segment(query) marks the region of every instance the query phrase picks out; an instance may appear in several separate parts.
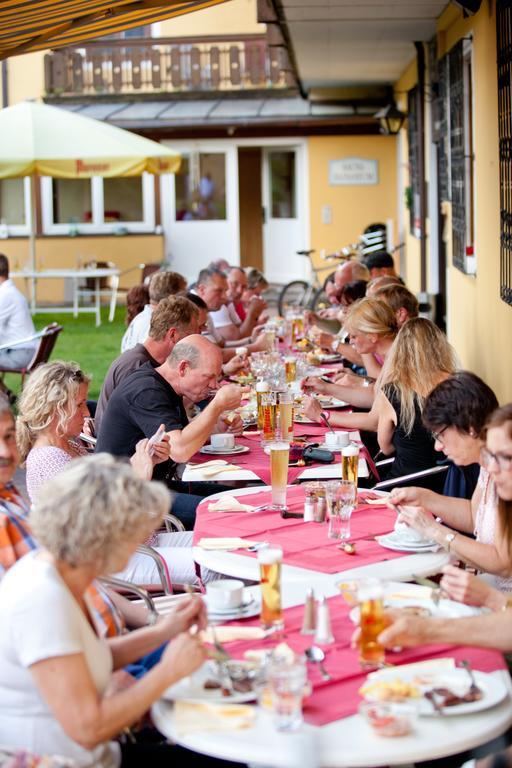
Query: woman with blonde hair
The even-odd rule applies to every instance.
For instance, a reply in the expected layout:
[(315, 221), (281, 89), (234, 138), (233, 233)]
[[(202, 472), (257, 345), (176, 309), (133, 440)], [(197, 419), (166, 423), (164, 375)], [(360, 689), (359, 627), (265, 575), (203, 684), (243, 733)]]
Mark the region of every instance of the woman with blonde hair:
[[(19, 411), (16, 423), (16, 434), (21, 458), (26, 464), (26, 478), (27, 490), (31, 501), (35, 503), (44, 484), (67, 467), (70, 462), (86, 453), (79, 440), (84, 420), (89, 414), (87, 406), (87, 395), (90, 378), (73, 362), (55, 361), (38, 366), (27, 382), (19, 400)], [(164, 560), (171, 580), (180, 584), (197, 584), (197, 577), (191, 549), (193, 534), (190, 530), (181, 532), (152, 534), (147, 542)], [(155, 464), (169, 460), (169, 438), (165, 434), (161, 442), (149, 447), (147, 438), (138, 442), (135, 453), (130, 460), (134, 472), (144, 479), (151, 479)], [(150, 586), (161, 583), (156, 563), (147, 553), (136, 552), (121, 576), (135, 583)], [(202, 580), (207, 581), (218, 576), (207, 569), (202, 569)]]

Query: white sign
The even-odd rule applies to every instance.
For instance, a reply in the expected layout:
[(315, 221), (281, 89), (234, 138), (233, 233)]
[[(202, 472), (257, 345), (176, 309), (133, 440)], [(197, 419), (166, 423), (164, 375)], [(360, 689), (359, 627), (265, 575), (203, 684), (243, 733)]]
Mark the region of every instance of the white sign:
[(378, 184), (378, 161), (356, 157), (350, 157), (337, 160), (333, 160), (329, 162), (329, 183), (331, 186), (344, 185), (374, 185)]

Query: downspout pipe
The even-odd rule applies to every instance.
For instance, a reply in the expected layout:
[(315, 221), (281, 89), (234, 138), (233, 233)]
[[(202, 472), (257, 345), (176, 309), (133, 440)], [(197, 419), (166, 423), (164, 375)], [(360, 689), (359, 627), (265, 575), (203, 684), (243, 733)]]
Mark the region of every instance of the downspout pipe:
[(416, 49), (417, 57), (418, 83), (417, 98), (418, 134), (418, 172), (420, 180), (420, 195), (419, 206), (420, 228), (420, 288), (421, 292), (426, 292), (427, 288), (426, 215), (426, 189), (425, 166), (425, 56), (424, 43), (417, 40), (414, 44)]
[(7, 61), (5, 58), (1, 63), (1, 72), (2, 94), (2, 108), (9, 106), (9, 101), (8, 78), (8, 66)]

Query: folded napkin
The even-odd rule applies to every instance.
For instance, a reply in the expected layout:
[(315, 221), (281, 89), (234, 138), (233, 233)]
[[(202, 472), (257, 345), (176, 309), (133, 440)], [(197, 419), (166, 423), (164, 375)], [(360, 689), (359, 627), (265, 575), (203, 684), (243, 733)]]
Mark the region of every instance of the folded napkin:
[(216, 641), (221, 643), (225, 643), (240, 640), (260, 640), (265, 638), (265, 632), (261, 627), (253, 626), (237, 626), (224, 625), (215, 627), (215, 639), (210, 628), (205, 629), (201, 635), (203, 642), (212, 644)]
[(256, 544), (258, 542), (235, 537), (230, 537), (206, 538), (202, 537), (199, 541), (196, 546), (198, 546), (205, 550), (227, 550), (225, 551), (240, 549), (246, 549)]
[[(231, 464), (226, 464), (222, 466), (211, 466), (207, 468), (202, 471), (202, 475), (205, 477), (212, 477), (222, 473), (233, 471), (240, 470), (239, 466)], [(194, 467), (193, 469), (199, 469)]]
[[(398, 675), (402, 672), (413, 673), (417, 672), (419, 674), (425, 673), (432, 674), (436, 674), (445, 672), (449, 672), (456, 668), (455, 658), (446, 657), (444, 658), (432, 659), (401, 665), (397, 665), (394, 669)], [(368, 679), (381, 675), (383, 670), (378, 670), (368, 675)]]
[(217, 704), (199, 702), (177, 701), (174, 705), (174, 725), (180, 735), (200, 731), (236, 730), (252, 727), (256, 715), (255, 708), (247, 705)]
[(213, 512), (249, 512), (253, 510), (255, 506), (240, 503), (235, 497), (227, 495), (220, 498), (216, 501), (209, 504), (208, 507), (208, 511)]

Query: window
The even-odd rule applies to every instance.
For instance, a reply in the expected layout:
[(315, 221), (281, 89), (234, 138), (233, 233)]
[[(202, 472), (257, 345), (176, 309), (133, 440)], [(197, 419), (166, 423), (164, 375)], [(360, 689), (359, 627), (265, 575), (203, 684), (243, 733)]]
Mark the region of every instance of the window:
[(512, 306), (512, 113), (511, 109), (512, 89), (512, 7), (508, 4), (497, 4), (496, 12), (497, 16), (498, 97), (499, 149), (500, 177), (500, 293), (502, 300)]
[(176, 221), (226, 220), (226, 212), (225, 153), (198, 153), (182, 156), (182, 164), (179, 172), (175, 177), (176, 215)]
[(295, 153), (292, 151), (284, 151), (280, 152), (272, 152), (269, 159), (270, 175), (271, 211), (271, 217), (277, 219), (287, 219), (296, 218), (295, 185)]
[(471, 41), (465, 39), (456, 44), (448, 54), (449, 78), (449, 110), (452, 219), (452, 241), (453, 265), (465, 273), (475, 273), (475, 260), (473, 252), (474, 240), (473, 145), (472, 96), (472, 70)]
[(41, 179), (42, 199), (43, 228), (44, 234), (73, 234), (137, 232), (152, 232), (155, 226), (154, 203), (154, 190), (155, 176), (145, 173), (142, 177), (74, 179), (54, 179), (47, 177)]
[(29, 228), (30, 194), (30, 180), (27, 178), (0, 179), (0, 230), (4, 236), (13, 235), (23, 235), (28, 234)]

